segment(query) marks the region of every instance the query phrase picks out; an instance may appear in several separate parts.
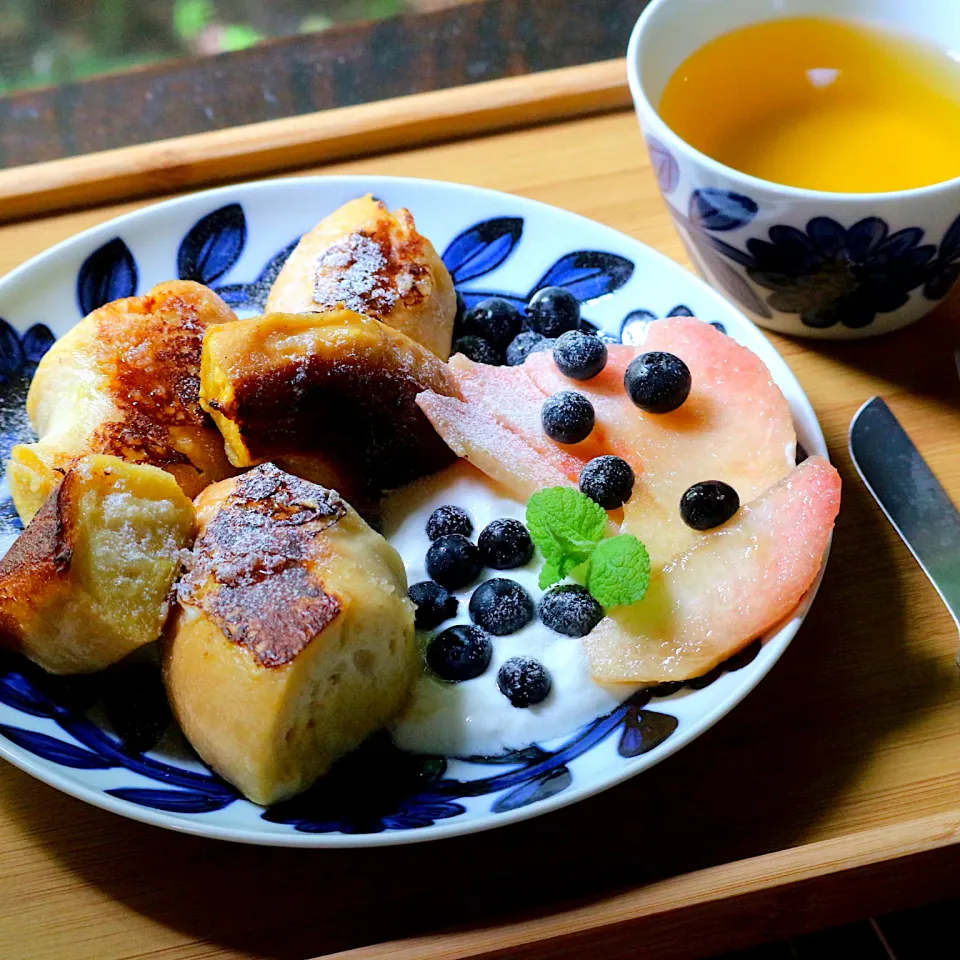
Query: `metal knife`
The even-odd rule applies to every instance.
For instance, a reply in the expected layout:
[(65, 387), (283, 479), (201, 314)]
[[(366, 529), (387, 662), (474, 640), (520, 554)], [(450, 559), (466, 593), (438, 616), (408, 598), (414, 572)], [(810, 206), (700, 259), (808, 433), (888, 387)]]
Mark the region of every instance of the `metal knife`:
[(909, 437), (881, 397), (874, 397), (862, 406), (850, 423), (849, 448), (854, 464), (864, 483), (932, 583), (960, 628), (960, 514)]

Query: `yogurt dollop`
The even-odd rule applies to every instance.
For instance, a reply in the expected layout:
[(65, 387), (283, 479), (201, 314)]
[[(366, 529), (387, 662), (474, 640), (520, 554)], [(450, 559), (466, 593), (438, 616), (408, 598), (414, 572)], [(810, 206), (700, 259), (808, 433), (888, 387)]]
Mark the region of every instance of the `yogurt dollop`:
[[(550, 630), (536, 617), (523, 629), (506, 637), (492, 637), (493, 657), (489, 669), (480, 677), (458, 683), (446, 683), (425, 670), (418, 680), (406, 710), (394, 721), (391, 731), (397, 746), (414, 752), (459, 756), (491, 756), (571, 733), (592, 720), (611, 711), (636, 689), (630, 685), (599, 685), (591, 677), (580, 638), (565, 637)], [(404, 559), (409, 584), (428, 579), (423, 561), (430, 543), (425, 529), (428, 516), (439, 506), (452, 503), (466, 510), (474, 523), (474, 539), (490, 521), (500, 518), (524, 519), (526, 506), (509, 496), (504, 489), (462, 460), (440, 473), (391, 494), (383, 504), (383, 533)], [(526, 708), (515, 708), (497, 687), (496, 676), (503, 661), (519, 655), (534, 657), (544, 665), (552, 680), (551, 692), (542, 703)], [(536, 584), (543, 559), (537, 554), (526, 566), (504, 571), (485, 569), (476, 583), (455, 593), (459, 601), (458, 615), (434, 630), (417, 633), (421, 649), (436, 632), (458, 623), (470, 623), (468, 608), (471, 592), (486, 579), (503, 576), (522, 584), (537, 604), (543, 593)]]

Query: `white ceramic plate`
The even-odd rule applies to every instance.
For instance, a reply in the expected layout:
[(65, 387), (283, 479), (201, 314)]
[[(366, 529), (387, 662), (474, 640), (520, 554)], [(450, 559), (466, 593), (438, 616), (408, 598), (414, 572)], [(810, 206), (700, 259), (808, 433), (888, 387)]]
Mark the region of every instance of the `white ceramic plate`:
[[(690, 313), (715, 324), (762, 357), (791, 404), (800, 442), (810, 453), (827, 454), (813, 409), (786, 365), (754, 326), (708, 286), (669, 259), (625, 235), (573, 214), (514, 196), (454, 184), (375, 177), (315, 177), (238, 185), (157, 204), (84, 232), (30, 261), (0, 282), (0, 452), (5, 460), (13, 443), (31, 438), (22, 403), (36, 362), (50, 343), (102, 302), (148, 290), (155, 283), (179, 276), (208, 283), (242, 314), (258, 313), (272, 280), (296, 238), (345, 201), (369, 191), (392, 207), (407, 206), (443, 256), (468, 304), (489, 293), (510, 296), (521, 306), (538, 286), (566, 284), (584, 301), (583, 315), (607, 334), (629, 340), (639, 324), (653, 318)], [(478, 831), (532, 817), (592, 795), (642, 771), (675, 752), (718, 721), (763, 678), (796, 634), (816, 587), (788, 623), (702, 685), (637, 697), (568, 736), (482, 763), (407, 755), (381, 744), (353, 755), (342, 775), (329, 778), (303, 797), (267, 810), (248, 802), (203, 766), (173, 729), (145, 754), (132, 753), (113, 732), (98, 702), (99, 680), (49, 678), (12, 655), (0, 662), (0, 754), (25, 771), (69, 794), (128, 817), (180, 831), (250, 843), (312, 847), (355, 846), (406, 843)], [(0, 528), (13, 535), (20, 526), (4, 488), (0, 488)]]

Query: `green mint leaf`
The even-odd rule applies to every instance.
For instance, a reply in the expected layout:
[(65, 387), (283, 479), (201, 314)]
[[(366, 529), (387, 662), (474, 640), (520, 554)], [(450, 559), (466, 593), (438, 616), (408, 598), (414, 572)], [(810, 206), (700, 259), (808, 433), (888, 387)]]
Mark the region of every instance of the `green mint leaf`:
[(538, 582), (540, 589), (544, 590), (566, 578), (572, 571), (584, 561), (577, 556), (565, 555), (558, 559), (552, 558), (546, 559), (540, 573)]
[(648, 553), (642, 542), (632, 535), (623, 534), (601, 542), (592, 553), (586, 585), (596, 600), (605, 608), (628, 605), (643, 599), (648, 587), (650, 578), (650, 561)]
[(564, 577), (559, 563), (555, 559), (547, 558), (539, 574), (538, 585), (541, 590), (545, 590), (562, 580)]
[(533, 540), (546, 560), (553, 560), (558, 566), (563, 558), (575, 558), (576, 562), (567, 567), (564, 575), (588, 558), (603, 535), (607, 519), (606, 511), (595, 502), (571, 487), (553, 487), (541, 490), (531, 496), (526, 508), (526, 524)]

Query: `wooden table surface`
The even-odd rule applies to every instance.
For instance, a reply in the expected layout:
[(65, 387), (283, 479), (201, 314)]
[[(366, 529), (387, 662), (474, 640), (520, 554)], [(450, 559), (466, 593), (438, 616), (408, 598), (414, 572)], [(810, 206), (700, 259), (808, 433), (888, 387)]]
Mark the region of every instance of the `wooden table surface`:
[[(812, 612), (791, 647), (758, 689), (710, 732), (651, 771), (588, 801), (524, 824), (461, 839), (375, 851), (298, 851), (245, 847), (179, 835), (121, 819), (60, 794), (6, 764), (0, 766), (0, 956), (7, 960), (188, 960), (313, 957), (460, 926), (474, 931), (457, 940), (443, 937), (350, 954), (358, 957), (554, 957), (562, 953), (543, 939), (541, 947), (512, 950), (507, 935), (486, 928), (516, 919), (517, 929), (543, 915), (543, 938), (574, 929), (578, 917), (612, 912), (647, 895), (674, 911), (698, 888), (705, 901), (747, 878), (749, 863), (684, 877), (689, 872), (795, 848), (773, 860), (787, 874), (823, 850), (822, 873), (855, 861), (875, 835), (844, 839), (876, 827), (908, 849), (934, 848), (960, 831), (960, 677), (954, 662), (959, 638), (951, 617), (852, 471), (846, 448), (846, 429), (858, 405), (875, 393), (883, 393), (957, 503), (960, 497), (960, 390), (952, 352), (960, 340), (960, 304), (955, 300), (922, 323), (878, 340), (824, 344), (773, 337), (816, 409), (846, 486), (827, 575)], [(564, 207), (618, 228), (685, 262), (682, 248), (663, 209), (632, 114), (617, 113), (331, 166), (323, 170), (432, 177), (506, 190)], [(696, 957), (755, 938), (776, 936), (960, 890), (960, 859), (953, 848), (924, 868), (896, 874), (860, 871), (858, 883), (798, 888), (792, 898), (722, 923), (705, 908), (671, 935), (663, 925), (647, 940), (640, 926), (600, 952), (605, 957)], [(4, 272), (64, 237), (139, 205), (125, 204), (0, 227), (0, 271)]]

